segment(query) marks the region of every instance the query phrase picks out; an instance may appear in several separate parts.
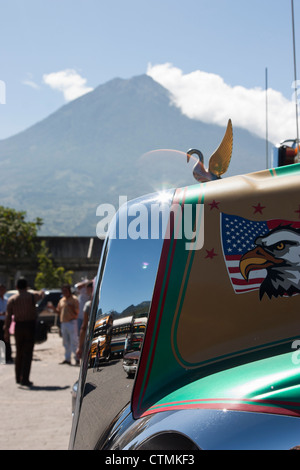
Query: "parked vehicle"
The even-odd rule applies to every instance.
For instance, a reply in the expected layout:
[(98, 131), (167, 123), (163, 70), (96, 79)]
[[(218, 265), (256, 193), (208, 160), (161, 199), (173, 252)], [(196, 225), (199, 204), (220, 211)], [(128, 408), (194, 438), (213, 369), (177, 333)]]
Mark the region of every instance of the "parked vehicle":
[(116, 316), (113, 321), (112, 333), (111, 346), (111, 352), (114, 357), (121, 357), (123, 356), (126, 343), (127, 336), (131, 329), (132, 315), (123, 317)]
[[(14, 295), (18, 294), (19, 291), (16, 289), (12, 290), (9, 290), (5, 292), (4, 297), (7, 300)], [(27, 290), (30, 292), (34, 292), (34, 290), (30, 289)]]
[(18, 293), (18, 290), (9, 290), (5, 292), (4, 297), (7, 300), (12, 296)]
[(128, 377), (132, 378), (134, 377), (137, 370), (138, 364), (140, 357), (140, 351), (136, 351), (132, 350), (123, 355), (123, 368), (126, 373)]
[(127, 335), (124, 348), (123, 363), (123, 368), (126, 373), (128, 377), (133, 378), (137, 370), (138, 364), (140, 358), (141, 350), (144, 339), (148, 317), (143, 313), (137, 313), (132, 316), (130, 331)]
[[(131, 450), (264, 449), (291, 449), (300, 445), (300, 373), (299, 342), (300, 244), (300, 164), (295, 163), (248, 174), (221, 179), (217, 172), (228, 157), (227, 145), (223, 141), (207, 171), (200, 158), (194, 173), (202, 183), (164, 193), (149, 195), (121, 207), (105, 241), (100, 262), (86, 343), (77, 390), (77, 397), (70, 440), (70, 449)], [(134, 380), (127, 378), (126, 355), (95, 372), (88, 363), (94, 325), (100, 311), (103, 316), (112, 310), (116, 312), (128, 311), (144, 301), (148, 301), (147, 324)], [(144, 214), (142, 236), (134, 237), (131, 232), (136, 225), (136, 207)], [(162, 224), (158, 227), (153, 218), (153, 206), (159, 206)], [(120, 225), (126, 218), (128, 231), (126, 237), (117, 237)], [(189, 151), (188, 158), (195, 152)]]
[(59, 326), (59, 320), (58, 316), (55, 311), (57, 305), (62, 295), (61, 289), (47, 289), (44, 294), (45, 294), (43, 298), (37, 302), (36, 307), (37, 312), (39, 320), (43, 321), (47, 326), (48, 331), (50, 331), (51, 327), (55, 325)]

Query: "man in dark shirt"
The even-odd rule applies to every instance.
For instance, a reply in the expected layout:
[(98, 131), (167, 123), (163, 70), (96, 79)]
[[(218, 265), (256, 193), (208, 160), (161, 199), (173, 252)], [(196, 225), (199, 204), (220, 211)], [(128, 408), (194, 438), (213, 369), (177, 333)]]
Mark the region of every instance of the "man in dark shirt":
[(43, 292), (36, 292), (32, 293), (27, 291), (27, 280), (23, 278), (20, 278), (17, 283), (18, 294), (11, 297), (7, 302), (6, 315), (4, 330), (5, 339), (9, 340), (9, 328), (14, 315), (15, 327), (16, 357), (15, 364), (16, 382), (24, 386), (32, 386), (33, 384), (29, 380), (35, 337), (36, 313), (35, 304), (37, 300), (43, 296)]

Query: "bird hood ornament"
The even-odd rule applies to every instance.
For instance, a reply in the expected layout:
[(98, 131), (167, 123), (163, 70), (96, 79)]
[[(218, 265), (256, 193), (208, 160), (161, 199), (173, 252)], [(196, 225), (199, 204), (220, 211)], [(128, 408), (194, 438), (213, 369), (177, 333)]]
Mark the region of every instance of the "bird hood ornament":
[(198, 157), (198, 160), (194, 166), (193, 171), (193, 175), (195, 179), (199, 182), (205, 182), (220, 179), (222, 174), (223, 174), (227, 171), (231, 159), (233, 144), (233, 138), (232, 123), (229, 118), (226, 131), (222, 141), (219, 146), (211, 156), (209, 160), (209, 165), (208, 169), (205, 168), (204, 163), (204, 158), (202, 152), (196, 149), (190, 149), (187, 153), (187, 162), (189, 162), (191, 156), (195, 153)]

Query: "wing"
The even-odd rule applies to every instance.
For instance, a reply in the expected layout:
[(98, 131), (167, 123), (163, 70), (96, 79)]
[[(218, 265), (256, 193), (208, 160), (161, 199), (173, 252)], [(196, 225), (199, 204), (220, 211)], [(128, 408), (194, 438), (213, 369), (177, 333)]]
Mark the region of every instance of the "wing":
[(233, 144), (233, 137), (232, 124), (231, 119), (229, 119), (226, 131), (222, 141), (220, 145), (212, 155), (209, 161), (209, 171), (218, 177), (219, 177), (227, 171), (231, 159)]

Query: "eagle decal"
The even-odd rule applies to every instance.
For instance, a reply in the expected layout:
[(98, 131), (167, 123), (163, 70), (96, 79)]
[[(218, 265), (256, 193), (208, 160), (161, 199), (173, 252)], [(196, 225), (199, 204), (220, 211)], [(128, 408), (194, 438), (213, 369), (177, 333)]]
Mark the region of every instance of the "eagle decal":
[(222, 241), (224, 256), (229, 276), (233, 287), (236, 293), (242, 293), (254, 290), (259, 290), (259, 298), (262, 299), (265, 294), (270, 298), (274, 297), (291, 296), (300, 293), (300, 230), (299, 223), (278, 220), (264, 221), (252, 221), (236, 216), (221, 214)]
[(272, 296), (277, 297), (286, 295), (291, 296), (300, 292), (300, 230), (282, 226), (275, 229), (265, 236), (259, 237), (255, 240), (256, 247), (252, 250), (246, 253), (240, 260), (240, 270), (245, 280), (247, 280), (251, 271), (262, 268), (266, 269), (267, 274), (260, 287), (260, 300), (265, 293), (271, 298)]

